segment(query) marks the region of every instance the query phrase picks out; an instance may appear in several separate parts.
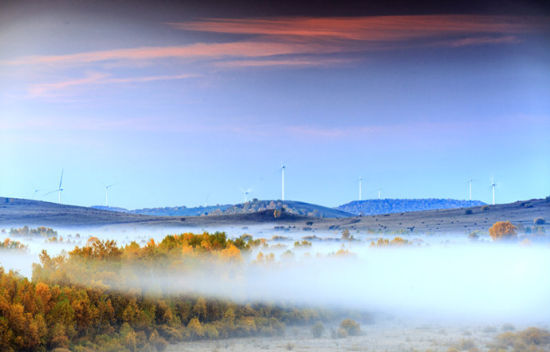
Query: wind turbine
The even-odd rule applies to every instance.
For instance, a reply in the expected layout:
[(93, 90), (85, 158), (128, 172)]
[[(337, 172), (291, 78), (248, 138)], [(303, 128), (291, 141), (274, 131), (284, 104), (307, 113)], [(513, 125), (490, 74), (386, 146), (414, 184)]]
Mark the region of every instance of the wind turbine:
[(285, 172), (286, 166), (283, 164), (282, 163), (281, 170), (281, 200), (284, 201), (285, 199)]
[(359, 181), (359, 196), (358, 200), (361, 201), (362, 199), (362, 183), (363, 179), (361, 176), (358, 181)]
[(492, 195), (492, 204), (495, 205), (495, 189), (497, 185), (495, 182), (494, 178), (493, 176), (491, 181)]
[(381, 189), (378, 189), (378, 198), (380, 201), (381, 197)]
[(244, 203), (248, 202), (248, 196), (252, 191), (252, 189), (250, 188), (246, 189), (246, 190), (241, 188), (241, 192), (243, 193)]
[(64, 170), (62, 168), (61, 173), (60, 180), (58, 188), (45, 194), (46, 195), (48, 195), (52, 193), (58, 192), (58, 203), (61, 203), (61, 193), (64, 189), (62, 187), (63, 176), (63, 172)]
[(105, 186), (105, 205), (106, 207), (110, 206), (108, 204), (108, 192), (111, 187), (115, 185), (114, 184), (110, 184), (110, 185)]
[(468, 182), (469, 188), (468, 187), (469, 191), (469, 200), (472, 201), (472, 183), (474, 180), (472, 179), (470, 179), (466, 182)]

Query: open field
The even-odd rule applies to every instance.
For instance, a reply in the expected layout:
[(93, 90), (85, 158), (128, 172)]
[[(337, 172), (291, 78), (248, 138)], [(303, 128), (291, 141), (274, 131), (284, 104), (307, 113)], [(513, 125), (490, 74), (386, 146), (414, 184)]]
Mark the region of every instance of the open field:
[(284, 336), (277, 336), (266, 338), (235, 338), (218, 341), (204, 341), (190, 342), (169, 346), (166, 352), (184, 352), (188, 351), (205, 352), (219, 351), (236, 352), (267, 351), (286, 352), (290, 351), (307, 352), (320, 351), (324, 352), (335, 351), (381, 351), (388, 352), (421, 351), (443, 352), (450, 351), (488, 351), (495, 346), (497, 336), (511, 329), (518, 330), (525, 327), (515, 326), (510, 324), (477, 326), (470, 324), (451, 324), (423, 323), (393, 319), (386, 319), (367, 325), (361, 325), (361, 332), (359, 336), (349, 336), (345, 338), (330, 337), (330, 330), (319, 338), (313, 338), (310, 327), (298, 327), (290, 328)]

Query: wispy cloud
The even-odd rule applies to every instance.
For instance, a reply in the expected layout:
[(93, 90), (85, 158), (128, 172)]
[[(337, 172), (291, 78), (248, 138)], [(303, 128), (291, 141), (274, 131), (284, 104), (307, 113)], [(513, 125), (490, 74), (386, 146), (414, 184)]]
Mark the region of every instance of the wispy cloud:
[(147, 60), (177, 58), (183, 59), (200, 58), (249, 57), (265, 57), (278, 55), (339, 52), (341, 48), (335, 45), (308, 45), (301, 43), (290, 43), (259, 41), (245, 41), (243, 42), (219, 43), (202, 43), (184, 46), (160, 47), (145, 47), (129, 49), (125, 49), (98, 51), (74, 54), (25, 57), (3, 62), (3, 64), (10, 65), (85, 64), (99, 62), (123, 60)]
[(531, 32), (541, 27), (548, 27), (548, 17), (529, 18), (510, 16), (439, 15), (438, 15), (414, 15), (410, 16), (380, 16), (358, 17), (322, 18), (305, 17), (291, 18), (250, 19), (209, 19), (180, 23), (170, 23), (171, 26), (178, 29), (207, 32), (239, 34), (273, 37), (292, 37), (296, 39), (331, 39), (367, 41), (399, 41), (422, 38), (453, 35), (478, 34), (514, 34)]
[(122, 78), (113, 78), (109, 75), (104, 73), (89, 73), (85, 78), (74, 79), (51, 83), (46, 83), (34, 84), (30, 86), (29, 91), (30, 96), (35, 97), (52, 95), (50, 94), (79, 86), (109, 84), (138, 83), (166, 80), (176, 80), (196, 77), (196, 75), (188, 74), (151, 76)]
[[(69, 68), (82, 69), (81, 75), (88, 71), (113, 71), (138, 64), (157, 62), (165, 63), (174, 71), (181, 71), (181, 65), (196, 61), (213, 67), (232, 68), (257, 67), (329, 67), (347, 65), (375, 51), (432, 47), (458, 48), (469, 46), (515, 44), (521, 42), (529, 33), (550, 29), (550, 17), (443, 15), (415, 16), (346, 17), (338, 18), (323, 17), (274, 18), (260, 19), (207, 19), (178, 23), (168, 23), (174, 28), (187, 31), (197, 31), (237, 35), (236, 39), (223, 35), (224, 42), (204, 42), (175, 46), (148, 46), (51, 55), (41, 55), (27, 56), (1, 61), (0, 66), (9, 67), (18, 66), (24, 69), (28, 67), (67, 72)], [(182, 79), (190, 75), (155, 75), (149, 64), (146, 76), (134, 78), (115, 78), (106, 73), (91, 73), (82, 78), (73, 77), (59, 82), (31, 83), (28, 89), (29, 97), (41, 97), (77, 87), (89, 85), (124, 83), (143, 83), (152, 81)]]
[[(430, 40), (445, 46), (458, 46), (520, 42), (518, 35), (550, 27), (550, 18), (546, 17), (531, 18), (508, 16), (430, 15), (432, 16), (392, 16), (328, 18), (220, 19), (209, 19), (179, 23), (168, 23), (174, 28), (183, 30), (248, 35), (254, 37), (219, 43), (198, 43), (180, 46), (156, 46), (96, 51), (70, 54), (29, 56), (1, 62), (5, 65), (27, 65), (86, 64), (100, 62), (151, 60), (175, 58), (182, 59), (193, 59), (258, 58), (285, 55), (324, 54), (388, 49), (397, 42), (405, 42), (411, 47), (411, 40), (419, 40), (418, 45), (425, 46), (425, 41)], [(288, 65), (288, 61), (280, 60), (281, 65)]]
[(356, 59), (344, 58), (322, 58), (314, 57), (312, 58), (290, 58), (268, 59), (240, 60), (223, 61), (216, 63), (216, 66), (221, 67), (233, 68), (244, 67), (257, 67), (280, 66), (290, 66), (300, 67), (309, 66), (331, 66), (349, 64), (357, 61)]
[(521, 40), (516, 36), (502, 36), (500, 37), (476, 37), (464, 38), (453, 40), (444, 41), (437, 43), (437, 45), (453, 47), (474, 46), (478, 45), (495, 44), (512, 44), (519, 43)]

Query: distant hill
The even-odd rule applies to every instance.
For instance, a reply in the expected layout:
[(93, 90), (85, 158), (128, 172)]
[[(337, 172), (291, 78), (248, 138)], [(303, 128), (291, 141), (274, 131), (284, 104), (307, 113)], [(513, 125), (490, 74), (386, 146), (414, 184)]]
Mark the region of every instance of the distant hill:
[(28, 225), (51, 226), (60, 226), (113, 224), (133, 223), (133, 224), (150, 221), (153, 217), (125, 212), (111, 211), (88, 207), (77, 206), (25, 199), (0, 197), (0, 224), (7, 225)]
[(145, 208), (132, 210), (116, 207), (92, 206), (94, 209), (153, 216), (208, 216), (231, 215), (247, 214), (264, 211), (284, 208), (288, 214), (321, 218), (342, 218), (360, 215), (372, 215), (415, 211), (462, 208), (485, 205), (482, 201), (470, 201), (450, 199), (380, 199), (353, 201), (335, 208), (331, 208), (309, 203), (296, 201), (260, 200), (255, 200), (246, 203), (234, 204), (227, 204), (192, 207), (181, 206), (171, 207)]
[[(236, 211), (236, 214), (214, 216), (155, 216), (135, 214), (130, 212), (110, 211), (85, 207), (23, 199), (0, 197), (0, 230), (24, 225), (33, 226), (66, 227), (73, 228), (79, 226), (89, 227), (110, 225), (137, 227), (135, 226), (174, 228), (218, 229), (227, 226), (244, 226), (259, 224), (272, 224), (274, 230), (338, 232), (344, 229), (384, 233), (396, 232), (403, 233), (469, 233), (473, 231), (487, 231), (490, 226), (497, 221), (509, 220), (521, 230), (519, 231), (542, 233), (550, 231), (550, 198), (525, 200), (512, 203), (471, 207), (464, 209), (439, 209), (357, 217), (321, 218), (322, 214), (349, 214), (342, 211), (299, 202), (261, 201), (232, 206), (224, 211)], [(269, 209), (255, 212), (246, 212), (251, 209), (259, 208), (266, 203), (268, 207), (283, 206), (288, 211), (278, 212)], [(292, 214), (289, 210), (315, 213), (317, 218)]]
[(186, 206), (168, 207), (150, 208), (146, 208), (133, 210), (129, 211), (136, 214), (152, 215), (159, 216), (195, 216), (218, 215), (222, 215), (226, 209), (232, 207), (232, 205), (213, 205), (211, 206), (187, 207)]
[(111, 211), (116, 212), (126, 212), (126, 213), (130, 212), (129, 210), (124, 208), (118, 207), (103, 206), (99, 205), (94, 205), (96, 206), (91, 206), (90, 208), (101, 210)]
[(163, 216), (203, 216), (226, 215), (246, 214), (265, 211), (265, 210), (284, 209), (286, 213), (294, 215), (324, 218), (338, 218), (354, 216), (347, 212), (340, 210), (303, 202), (293, 201), (267, 200), (254, 200), (249, 202), (232, 205), (231, 204), (189, 208), (184, 206), (176, 207), (151, 208), (132, 210), (131, 212), (137, 214)]
[[(138, 214), (119, 208), (125, 211), (113, 211), (117, 208), (99, 206), (95, 208), (16, 198), (0, 197), (0, 226), (7, 227), (14, 227), (26, 225), (31, 226), (52, 226), (59, 227), (119, 225), (128, 224), (135, 226), (196, 227), (204, 228), (208, 226), (222, 226), (238, 224), (243, 225), (247, 224), (270, 223), (287, 224), (299, 221), (308, 222), (315, 219), (284, 211), (277, 213), (269, 209), (256, 212), (243, 212), (229, 215), (209, 216), (157, 216)], [(344, 213), (339, 211), (335, 212)]]
[(470, 201), (464, 200), (427, 198), (429, 199), (376, 199), (357, 201), (353, 201), (337, 207), (337, 209), (356, 215), (373, 215), (417, 211), (461, 208), (485, 205), (485, 203), (480, 201), (474, 200)]

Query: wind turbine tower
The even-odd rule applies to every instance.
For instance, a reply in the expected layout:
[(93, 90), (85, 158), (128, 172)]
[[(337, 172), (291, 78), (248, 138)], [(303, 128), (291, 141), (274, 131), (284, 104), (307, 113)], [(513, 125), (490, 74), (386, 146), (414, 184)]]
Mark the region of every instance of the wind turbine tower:
[(106, 207), (110, 206), (108, 204), (108, 193), (109, 189), (115, 184), (113, 184), (105, 186), (105, 205)]
[(61, 193), (63, 190), (62, 184), (63, 178), (63, 169), (62, 169), (58, 188), (45, 194), (44, 195), (44, 196), (57, 192), (58, 194), (58, 203), (61, 203)]
[(469, 188), (469, 200), (472, 201), (472, 184), (473, 180), (471, 179), (468, 180)]
[(64, 170), (62, 168), (60, 179), (59, 185), (57, 190), (56, 190), (58, 193), (58, 203), (61, 204), (61, 192), (63, 191), (62, 184), (63, 178), (63, 174)]
[(492, 191), (492, 204), (495, 205), (495, 192), (496, 184), (494, 180), (494, 176), (492, 179), (491, 185)]
[(380, 201), (381, 197), (381, 191), (379, 188), (378, 193), (378, 198)]
[(252, 191), (252, 189), (248, 188), (250, 189), (241, 189), (241, 191), (243, 195), (244, 203), (247, 203), (248, 201), (248, 197), (249, 195)]
[(281, 182), (282, 180), (281, 186), (282, 184), (281, 193), (281, 200), (284, 201), (285, 199), (285, 172), (286, 166), (283, 164), (281, 168)]
[(359, 179), (359, 198), (358, 198), (360, 202), (362, 199), (362, 183), (363, 179), (361, 176)]

